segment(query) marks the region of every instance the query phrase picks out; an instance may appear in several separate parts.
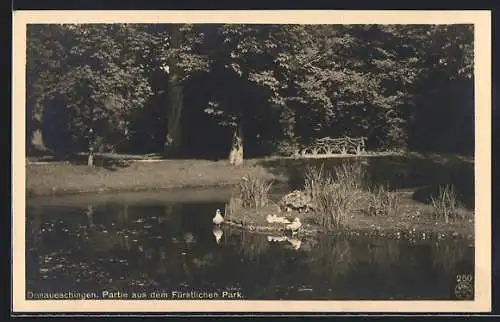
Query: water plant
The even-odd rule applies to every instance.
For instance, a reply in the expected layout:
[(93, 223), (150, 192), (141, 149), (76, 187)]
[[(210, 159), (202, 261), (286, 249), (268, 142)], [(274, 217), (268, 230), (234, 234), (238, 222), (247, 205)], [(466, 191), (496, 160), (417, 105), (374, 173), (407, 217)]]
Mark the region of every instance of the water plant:
[(238, 186), (238, 191), (239, 197), (241, 204), (244, 208), (261, 208), (267, 205), (269, 201), (268, 196), (269, 191), (272, 186), (273, 182), (267, 179), (263, 174), (259, 173), (254, 174), (250, 173), (242, 178)]
[(453, 185), (447, 184), (439, 186), (437, 196), (431, 196), (431, 203), (433, 210), (433, 214), (435, 218), (443, 220), (448, 223), (450, 219), (455, 219), (463, 217), (463, 212), (461, 208), (459, 200), (456, 193)]
[(332, 171), (325, 171), (323, 167), (306, 169), (305, 178), (305, 190), (310, 194), (315, 206), (315, 212), (319, 217), (319, 221), (324, 230), (330, 230), (340, 226), (344, 223), (348, 213), (353, 210), (362, 193), (361, 189), (364, 176), (362, 168), (344, 163)]
[(400, 209), (400, 195), (397, 193), (389, 191), (388, 189), (381, 185), (378, 185), (371, 191), (368, 204), (368, 214), (372, 216), (392, 216), (396, 214)]
[(333, 174), (336, 181), (346, 186), (350, 189), (354, 190), (363, 189), (367, 186), (368, 180), (367, 176), (367, 172), (363, 162), (357, 161), (344, 161), (338, 166), (333, 169)]
[(305, 169), (304, 176), (304, 189), (306, 193), (311, 196), (314, 201), (316, 193), (321, 187), (331, 182), (326, 182), (332, 178), (324, 176), (324, 168), (323, 164), (319, 167), (315, 167), (309, 166)]

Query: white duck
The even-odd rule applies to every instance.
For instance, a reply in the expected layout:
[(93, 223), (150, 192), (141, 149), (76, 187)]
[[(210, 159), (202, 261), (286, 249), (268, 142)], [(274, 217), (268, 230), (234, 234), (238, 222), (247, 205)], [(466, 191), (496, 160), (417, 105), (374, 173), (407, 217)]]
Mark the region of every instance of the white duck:
[(291, 231), (293, 235), (294, 234), (297, 233), (299, 229), (302, 225), (299, 218), (297, 217), (296, 217), (293, 222), (287, 225), (286, 228), (286, 229)]
[(284, 217), (280, 217), (275, 214), (271, 214), (273, 215), (267, 215), (266, 219), (268, 223), (275, 223), (290, 224), (290, 221), (288, 220)]
[(220, 228), (216, 227), (214, 227), (213, 232), (212, 230), (214, 236), (216, 240), (216, 242), (219, 246), (221, 241), (221, 240), (223, 233), (223, 232)]
[(219, 226), (221, 224), (224, 222), (224, 218), (222, 217), (220, 209), (217, 209), (216, 212), (215, 216), (214, 216), (212, 221), (213, 221), (214, 224)]

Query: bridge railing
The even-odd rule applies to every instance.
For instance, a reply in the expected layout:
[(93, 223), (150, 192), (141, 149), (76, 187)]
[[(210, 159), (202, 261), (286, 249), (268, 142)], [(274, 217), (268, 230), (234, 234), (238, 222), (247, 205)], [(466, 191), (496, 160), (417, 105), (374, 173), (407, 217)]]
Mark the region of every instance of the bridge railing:
[(295, 156), (308, 156), (340, 154), (361, 154), (365, 152), (365, 145), (366, 137), (361, 137), (353, 138), (345, 136), (346, 137), (336, 138), (324, 137), (316, 140), (307, 146), (302, 147), (295, 151)]

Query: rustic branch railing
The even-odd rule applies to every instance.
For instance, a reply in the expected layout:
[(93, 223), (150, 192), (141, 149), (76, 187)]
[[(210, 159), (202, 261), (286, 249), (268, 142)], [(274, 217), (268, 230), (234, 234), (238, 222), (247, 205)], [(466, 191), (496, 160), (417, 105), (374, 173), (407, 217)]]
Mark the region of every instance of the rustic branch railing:
[(366, 137), (352, 138), (348, 137), (336, 138), (325, 137), (320, 139), (316, 139), (313, 143), (308, 146), (299, 149), (295, 152), (294, 156), (306, 156), (310, 155), (314, 156), (319, 155), (344, 154), (360, 154), (365, 152), (365, 143)]

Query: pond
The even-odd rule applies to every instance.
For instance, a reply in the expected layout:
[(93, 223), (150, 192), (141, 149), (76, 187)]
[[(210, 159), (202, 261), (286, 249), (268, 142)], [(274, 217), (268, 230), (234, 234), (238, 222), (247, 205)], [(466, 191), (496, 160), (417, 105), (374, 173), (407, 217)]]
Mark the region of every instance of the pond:
[(393, 239), (346, 234), (286, 237), (278, 235), (249, 232), (225, 226), (218, 229), (211, 222), (217, 208), (222, 209), (230, 194), (228, 189), (184, 189), (180, 190), (40, 198), (27, 200), (26, 269), (27, 299), (35, 299), (37, 294), (45, 292), (87, 292), (96, 298), (161, 299), (211, 299), (312, 300), (422, 300), (455, 299), (456, 274), (474, 272), (474, 249), (471, 241), (459, 239), (447, 240), (425, 240)]

